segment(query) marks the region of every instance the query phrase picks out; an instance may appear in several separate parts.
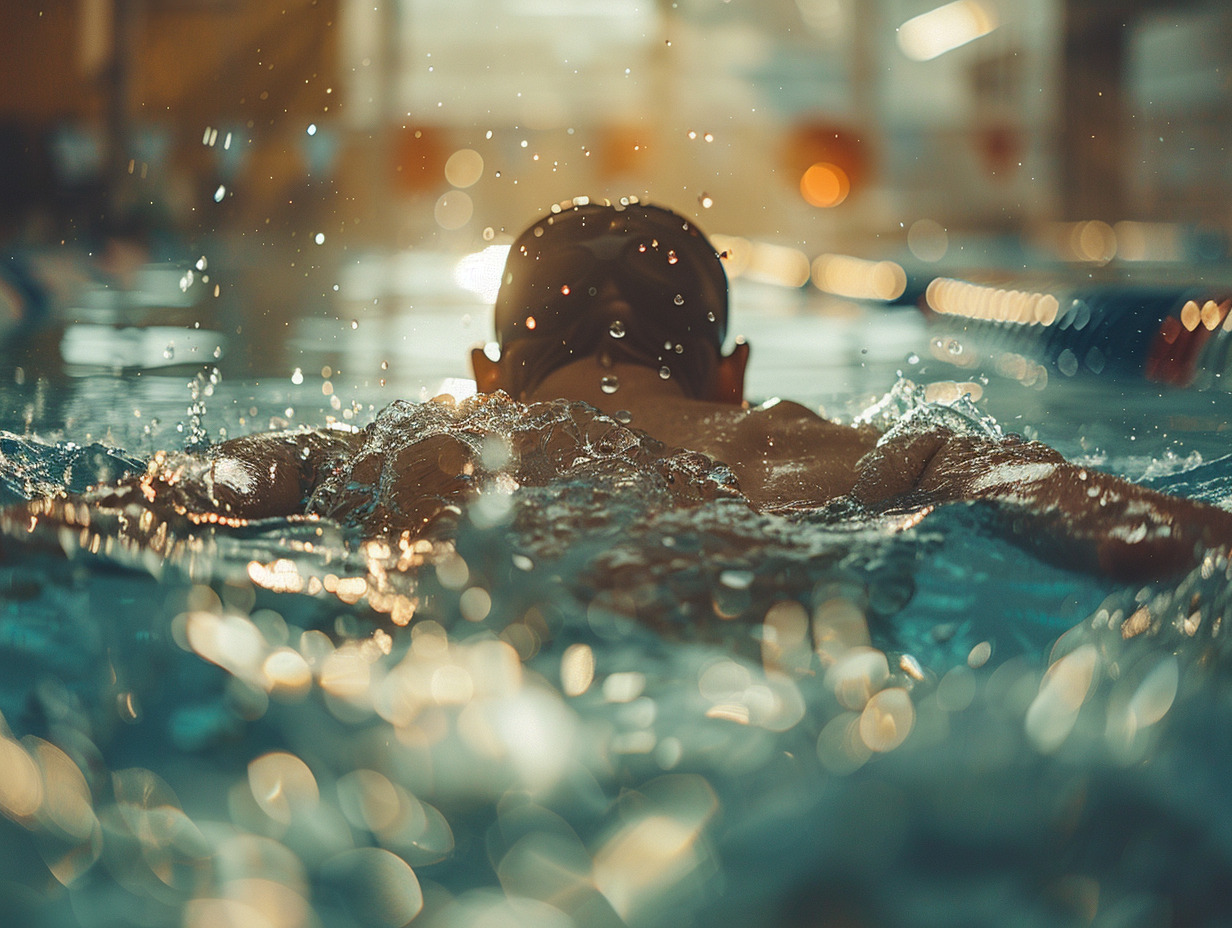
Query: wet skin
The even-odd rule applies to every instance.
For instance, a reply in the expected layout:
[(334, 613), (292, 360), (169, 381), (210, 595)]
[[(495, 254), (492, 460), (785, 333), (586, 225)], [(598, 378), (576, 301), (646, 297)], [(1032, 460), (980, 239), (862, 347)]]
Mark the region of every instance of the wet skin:
[[(678, 384), (647, 367), (628, 363), (601, 364), (597, 358), (584, 358), (556, 370), (523, 398), (529, 402), (565, 397), (586, 402), (668, 445), (698, 451), (727, 464), (736, 474), (742, 492), (757, 509), (774, 510), (800, 505), (815, 506), (849, 493), (856, 483), (858, 462), (876, 445), (878, 435), (874, 429), (858, 429), (834, 423), (793, 402), (783, 401), (752, 407), (686, 397)], [(614, 394), (604, 391), (601, 380), (614, 377), (618, 386)]]
[[(1164, 576), (1195, 566), (1204, 550), (1232, 545), (1232, 512), (1167, 495), (1071, 463), (1042, 443), (972, 437), (936, 428), (902, 429), (886, 435), (831, 422), (792, 402), (752, 407), (690, 397), (650, 368), (585, 358), (562, 367), (523, 398), (528, 422), (548, 397), (583, 401), (570, 415), (585, 441), (627, 442), (619, 419), (663, 442), (638, 452), (667, 457), (672, 449), (687, 449), (728, 464), (750, 506), (769, 512), (822, 511), (844, 520), (895, 516), (891, 523), (906, 528), (940, 505), (971, 502), (987, 509), (991, 526), (1050, 562), (1132, 581)], [(443, 505), (463, 505), (475, 490), (468, 474), (477, 463), (462, 434), (394, 435), (380, 420), (364, 430), (265, 433), (221, 442), (205, 456), (157, 455), (145, 475), (88, 492), (83, 499), (38, 500), (5, 514), (8, 531), (70, 524), (113, 525), (120, 534), (157, 551), (165, 534), (204, 525), (237, 525), (253, 519), (302, 516), (309, 512), (349, 519), (358, 511), (382, 511), (381, 534), (428, 531)], [(319, 506), (320, 488), (341, 485), (336, 505)], [(448, 416), (465, 416), (474, 403), (455, 408), (451, 399), (441, 399)], [(573, 454), (565, 447), (548, 470), (567, 468)], [(616, 376), (619, 388), (609, 395), (599, 383), (604, 376)], [(543, 472), (528, 478), (540, 483), (552, 476)], [(614, 418), (597, 417), (591, 405)]]
[[(687, 395), (680, 380), (660, 377), (659, 368), (612, 355), (605, 349), (559, 367), (526, 391), (518, 391), (512, 352), (498, 362), (473, 354), (477, 382), (485, 393), (503, 389), (521, 402), (580, 401), (618, 421), (594, 422), (592, 410), (580, 414), (594, 434), (620, 432), (619, 421), (662, 442), (664, 458), (675, 448), (698, 452), (729, 466), (750, 506), (772, 512), (829, 510), (837, 519), (904, 514), (898, 525), (913, 524), (939, 504), (979, 503), (989, 510), (994, 524), (1018, 542), (1060, 565), (1136, 580), (1177, 572), (1195, 564), (1204, 549), (1232, 546), (1232, 512), (1166, 495), (1070, 463), (1048, 446), (1013, 438), (1000, 441), (961, 435), (939, 428), (897, 428), (889, 435), (832, 422), (798, 404), (784, 401), (749, 407), (743, 400), (744, 348), (717, 360), (712, 383), (698, 396)], [(5, 515), (8, 526), (75, 524), (113, 514), (124, 534), (148, 543), (158, 530), (143, 513), (166, 525), (236, 524), (253, 519), (378, 509), (392, 513), (381, 531), (418, 533), (431, 523), (433, 507), (463, 503), (474, 490), (469, 474), (475, 462), (462, 435), (407, 436), (392, 459), (387, 426), (355, 431), (301, 431), (247, 436), (219, 444), (204, 457), (156, 456), (145, 475), (86, 494), (87, 508), (68, 500), (36, 501)], [(340, 476), (369, 495), (367, 500), (344, 500), (340, 508), (315, 506), (314, 492)], [(632, 321), (637, 316), (612, 285), (602, 288), (592, 311)]]

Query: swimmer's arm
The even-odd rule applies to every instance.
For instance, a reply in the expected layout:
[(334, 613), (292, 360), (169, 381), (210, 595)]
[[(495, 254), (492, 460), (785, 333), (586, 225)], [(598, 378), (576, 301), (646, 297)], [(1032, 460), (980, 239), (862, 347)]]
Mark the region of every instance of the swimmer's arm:
[(164, 518), (187, 519), (190, 523), (243, 521), (301, 514), (308, 496), (330, 469), (358, 446), (360, 433), (340, 430), (307, 430), (252, 434), (217, 444), (202, 456), (157, 453), (144, 473), (115, 485), (96, 488), (84, 494), (84, 501), (101, 508), (124, 508), (135, 504)]
[[(1040, 443), (1013, 439), (998, 441), (935, 432), (884, 445), (866, 475), (862, 474), (855, 493), (864, 503), (883, 507), (895, 500), (916, 507), (966, 501), (988, 503), (1009, 536), (1051, 562), (1102, 573), (1121, 579), (1142, 579), (1170, 575), (1195, 565), (1202, 550), (1232, 547), (1232, 513), (1203, 503), (1167, 495), (1066, 461), (1058, 452)], [(901, 452), (900, 468), (885, 466), (895, 451)]]

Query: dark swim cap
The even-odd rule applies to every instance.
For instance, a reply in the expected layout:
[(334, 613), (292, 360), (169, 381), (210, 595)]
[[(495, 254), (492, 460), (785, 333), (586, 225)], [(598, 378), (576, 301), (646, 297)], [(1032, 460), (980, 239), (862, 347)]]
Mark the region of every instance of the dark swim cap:
[[(524, 231), (510, 248), (495, 306), (495, 331), (503, 353), (514, 359), (510, 374), (519, 393), (533, 388), (554, 370), (575, 359), (604, 353), (668, 371), (694, 397), (708, 389), (727, 333), (727, 277), (713, 245), (691, 221), (667, 209), (634, 201), (611, 204), (576, 201), (558, 207)], [(615, 286), (629, 308), (617, 310), (595, 298), (608, 282)]]

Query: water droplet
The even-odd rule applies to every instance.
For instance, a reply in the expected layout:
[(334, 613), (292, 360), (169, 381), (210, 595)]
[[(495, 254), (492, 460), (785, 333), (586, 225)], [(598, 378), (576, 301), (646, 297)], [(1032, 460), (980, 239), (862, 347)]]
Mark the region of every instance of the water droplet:
[(711, 196), (704, 192), (699, 196), (698, 201), (703, 209), (709, 209), (713, 204), (713, 200)]
[(601, 378), (600, 385), (602, 391), (606, 394), (614, 394), (619, 388), (619, 383), (618, 378), (614, 375), (606, 375)]
[(323, 233), (319, 232), (314, 235), (314, 242), (319, 245), (323, 244), (325, 237)]
[(560, 289), (560, 293), (566, 296), (570, 294), (570, 289), (568, 285), (562, 285)]
[(207, 260), (205, 256), (201, 256), (196, 263), (196, 268), (201, 271), (205, 271), (207, 267)]
[(316, 134), (317, 128), (315, 124), (310, 124), (307, 128), (307, 133), (309, 136), (313, 136)]
[(638, 249), (639, 253), (645, 253), (647, 249), (646, 243), (642, 243), (638, 245)]
[(677, 293), (674, 298), (673, 301), (676, 306), (680, 306), (684, 304), (685, 300), (683, 294)]
[(213, 197), (215, 202), (221, 202), (224, 198), (226, 194), (226, 189), (224, 185), (219, 185), (215, 192)]
[(683, 353), (684, 347), (682, 343), (677, 343), (674, 347), (674, 352), (679, 355)]
[(389, 362), (386, 360), (382, 360), (380, 366), (381, 371), (385, 371), (389, 369)]
[(679, 259), (674, 250), (669, 250), (668, 257), (668, 263), (673, 265), (677, 263)]
[(662, 366), (659, 370), (659, 377), (664, 380), (670, 379), (671, 375), (670, 368), (666, 366)]
[(612, 322), (609, 328), (609, 333), (612, 338), (616, 339), (620, 339), (624, 337), (626, 333), (626, 328), (624, 322), (618, 319)]
[(716, 321), (716, 317), (715, 313), (711, 311), (707, 313), (707, 321), (712, 323)]
[(915, 365), (919, 363), (920, 359), (919, 354), (912, 352), (906, 357), (906, 362), (911, 365)]
[(221, 346), (215, 346), (213, 353), (213, 357), (216, 359), (221, 358), (223, 352)]
[(175, 349), (174, 342), (169, 342), (163, 352), (163, 357), (169, 360), (175, 357)]
[(619, 410), (614, 413), (613, 417), (619, 422), (626, 425), (630, 424), (633, 418), (631, 412), (627, 410)]
[(352, 330), (357, 330), (359, 325), (358, 321), (353, 319), (351, 322), (351, 326)]
[(485, 241), (492, 241), (495, 237), (495, 230), (491, 227), (485, 227), (482, 233), (482, 236)]
[(304, 383), (304, 376), (302, 371), (300, 368), (296, 368), (291, 377), (292, 383), (298, 385)]

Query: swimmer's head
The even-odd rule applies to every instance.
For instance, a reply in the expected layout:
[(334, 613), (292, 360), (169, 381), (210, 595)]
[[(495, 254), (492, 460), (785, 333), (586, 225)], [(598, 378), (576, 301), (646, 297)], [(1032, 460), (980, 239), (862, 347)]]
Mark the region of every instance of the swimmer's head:
[(727, 281), (720, 256), (704, 234), (689, 220), (667, 209), (634, 201), (612, 204), (577, 201), (558, 207), (525, 230), (511, 246), (495, 307), (495, 327), (501, 358), (494, 362), (477, 350), (473, 356), (479, 388), (486, 392), (500, 387), (522, 399), (555, 370), (575, 360), (592, 356), (667, 370), (689, 397), (742, 402), (743, 370), (748, 348), (742, 344), (728, 358), (721, 355), (727, 327)]

